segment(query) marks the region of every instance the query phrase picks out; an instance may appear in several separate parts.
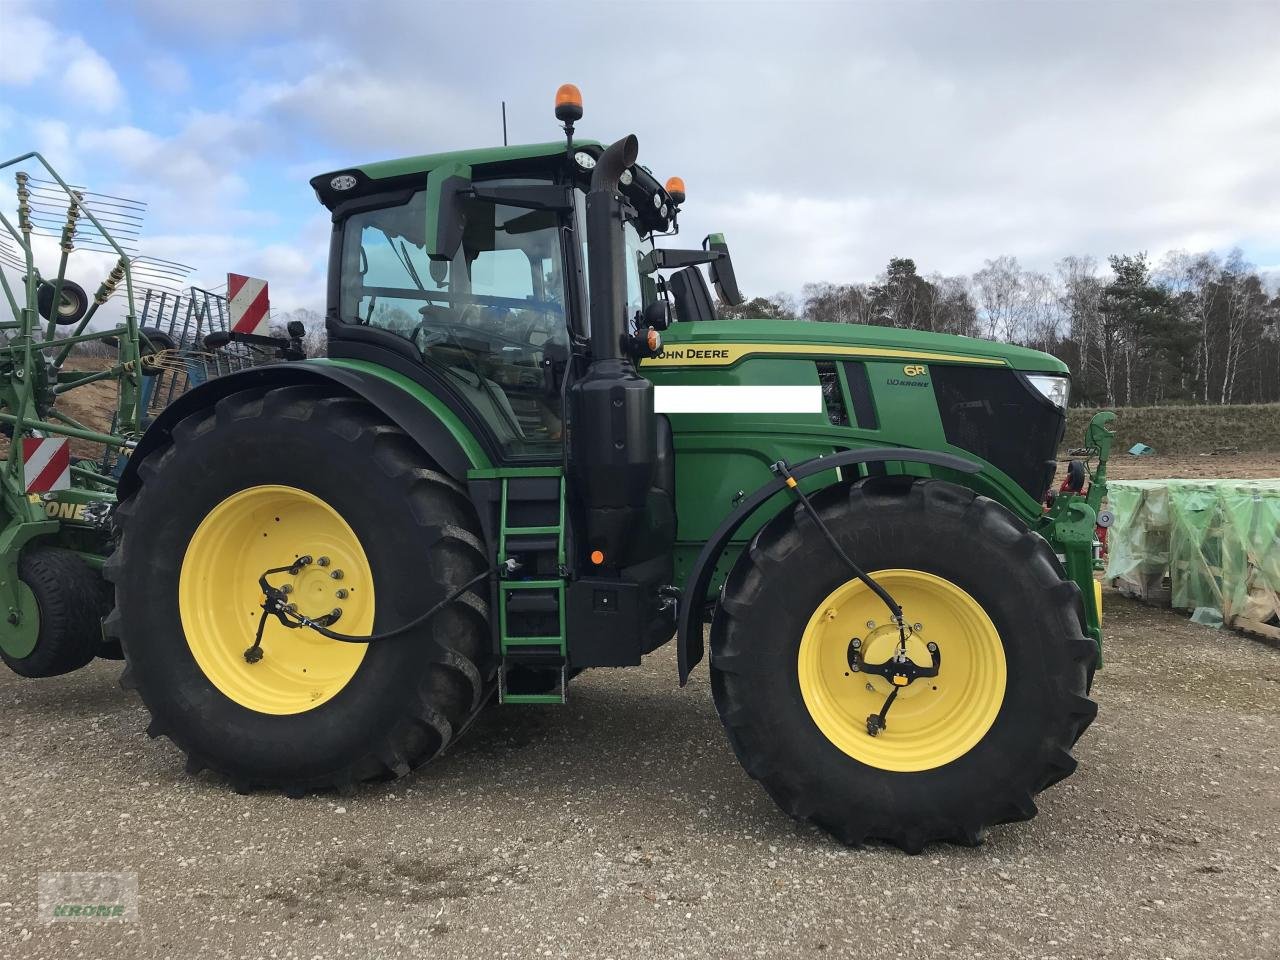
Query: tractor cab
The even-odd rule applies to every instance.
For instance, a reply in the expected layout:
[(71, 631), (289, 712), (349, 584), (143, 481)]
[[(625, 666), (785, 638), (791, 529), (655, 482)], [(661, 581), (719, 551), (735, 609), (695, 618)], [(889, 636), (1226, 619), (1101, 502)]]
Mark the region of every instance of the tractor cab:
[[(678, 176), (661, 186), (648, 170), (632, 162), (621, 167), (609, 190), (622, 223), (619, 258), (603, 250), (601, 273), (618, 273), (608, 284), (619, 291), (622, 329), (593, 330), (589, 284), (592, 245), (587, 220), (588, 195), (604, 148), (598, 143), (573, 139), (573, 121), (581, 116), (580, 100), (562, 90), (557, 99), (557, 115), (565, 124), (567, 141), (414, 157), (323, 174), (311, 180), (319, 199), (334, 214), (327, 326), (331, 357), (410, 363), (412, 377), (447, 399), (453, 412), (481, 436), (496, 463), (559, 462), (565, 429), (564, 394), (573, 363), (584, 369), (592, 355), (592, 341), (621, 339), (621, 353), (634, 361), (659, 349), (662, 331), (675, 319), (708, 320), (716, 317), (710, 290), (697, 266), (710, 263), (713, 283), (722, 302), (740, 302), (722, 235), (710, 236), (702, 250), (658, 250), (653, 238), (675, 234), (685, 186)], [(610, 246), (618, 233), (615, 219), (597, 245)]]

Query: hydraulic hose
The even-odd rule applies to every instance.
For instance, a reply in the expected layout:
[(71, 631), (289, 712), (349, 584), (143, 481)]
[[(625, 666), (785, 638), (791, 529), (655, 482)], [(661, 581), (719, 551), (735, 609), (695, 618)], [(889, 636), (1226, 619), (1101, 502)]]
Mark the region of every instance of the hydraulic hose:
[(261, 645), (268, 616), (275, 616), (281, 624), (290, 629), (308, 628), (329, 639), (345, 643), (373, 643), (398, 637), (424, 624), (469, 589), (492, 576), (497, 568), (489, 568), (460, 585), (422, 614), (395, 628), (364, 636), (347, 634), (328, 629), (332, 621), (328, 616), (314, 619), (290, 611), (283, 591), (269, 584), (265, 578), (274, 573), (289, 572), (295, 575), (305, 566), (312, 562), (310, 556), (303, 556), (292, 565), (268, 570), (259, 577), (259, 584), (265, 596), (254, 642), (244, 653), (245, 660), (252, 664), (262, 659)]

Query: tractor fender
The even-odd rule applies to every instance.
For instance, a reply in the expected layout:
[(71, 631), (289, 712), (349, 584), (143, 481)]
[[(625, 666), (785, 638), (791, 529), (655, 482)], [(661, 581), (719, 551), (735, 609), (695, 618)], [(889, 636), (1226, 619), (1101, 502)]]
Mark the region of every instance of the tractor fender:
[[(734, 534), (755, 512), (774, 496), (785, 489), (785, 481), (777, 476), (747, 496), (706, 541), (695, 562), (682, 591), (678, 621), (677, 644), (680, 686), (684, 686), (692, 669), (704, 656), (703, 618), (704, 602), (719, 559)], [(841, 467), (865, 463), (912, 462), (942, 467), (967, 474), (977, 474), (982, 468), (977, 462), (949, 453), (888, 447), (877, 447), (843, 451), (811, 459), (790, 468), (793, 477), (798, 481), (819, 473)]]
[(170, 441), (173, 427), (188, 416), (236, 392), (257, 387), (275, 387), (309, 383), (332, 383), (343, 391), (362, 398), (377, 408), (406, 433), (453, 479), (465, 484), (467, 470), (488, 465), (474, 462), (461, 441), (444, 422), (419, 400), (395, 384), (374, 374), (337, 365), (303, 362), (269, 364), (220, 376), (192, 389), (175, 400), (157, 416), (140, 439), (119, 479), (116, 496), (123, 502), (138, 488), (137, 465)]

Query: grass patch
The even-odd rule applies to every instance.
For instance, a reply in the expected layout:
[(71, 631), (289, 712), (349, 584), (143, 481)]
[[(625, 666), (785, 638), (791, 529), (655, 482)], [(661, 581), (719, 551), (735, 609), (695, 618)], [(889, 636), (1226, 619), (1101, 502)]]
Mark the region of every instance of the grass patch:
[[(1280, 404), (1259, 405), (1192, 405), (1114, 408), (1118, 418), (1113, 424), (1117, 435), (1112, 451), (1119, 455), (1140, 442), (1152, 447), (1160, 454), (1192, 454), (1236, 451), (1243, 452), (1280, 451)], [(1081, 445), (1088, 423), (1099, 410), (1087, 408), (1074, 408), (1068, 411), (1068, 423), (1062, 450)]]

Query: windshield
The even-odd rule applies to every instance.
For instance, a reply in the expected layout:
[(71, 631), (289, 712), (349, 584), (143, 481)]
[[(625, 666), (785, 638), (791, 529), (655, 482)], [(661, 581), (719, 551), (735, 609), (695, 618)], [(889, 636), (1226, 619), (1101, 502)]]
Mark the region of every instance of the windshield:
[[(343, 322), (381, 328), (412, 343), (425, 363), (443, 372), (489, 424), (508, 455), (550, 454), (559, 448), (562, 430), (559, 383), (569, 354), (565, 321), (564, 274), (557, 214), (546, 211), (530, 211), (482, 201), (468, 202), (463, 242), (452, 263), (431, 262), (425, 254), (426, 194), (420, 190), (403, 204), (352, 214), (343, 227), (340, 315)], [(508, 184), (533, 182), (505, 180)]]

